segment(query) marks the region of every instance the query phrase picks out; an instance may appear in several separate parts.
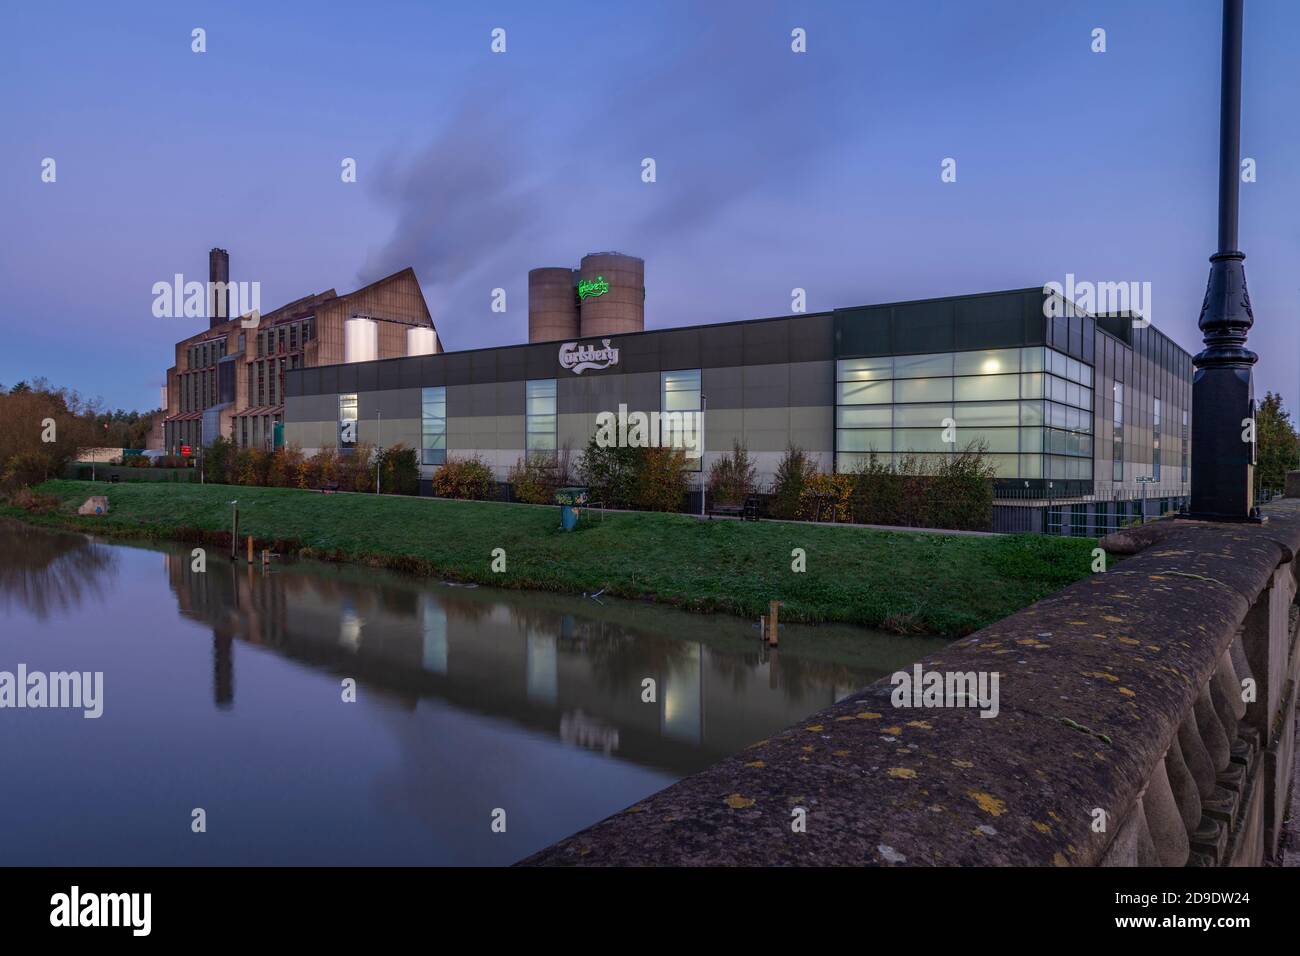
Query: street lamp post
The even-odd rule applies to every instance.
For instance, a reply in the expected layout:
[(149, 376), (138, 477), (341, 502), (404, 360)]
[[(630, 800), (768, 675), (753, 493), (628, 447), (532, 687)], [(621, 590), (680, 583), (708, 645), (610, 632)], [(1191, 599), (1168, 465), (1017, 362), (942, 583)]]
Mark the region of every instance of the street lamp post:
[(1238, 223), (1243, 0), (1224, 0), (1223, 17), (1220, 137), (1218, 251), (1210, 258), (1211, 268), (1198, 325), (1202, 331), (1205, 348), (1195, 356), (1192, 405), (1192, 469), (1190, 517), (1205, 520), (1234, 521), (1260, 521), (1253, 497), (1253, 468), (1255, 460), (1253, 378), (1251, 369), (1259, 357), (1245, 347), (1253, 317), (1244, 272), (1244, 255), (1238, 248)]

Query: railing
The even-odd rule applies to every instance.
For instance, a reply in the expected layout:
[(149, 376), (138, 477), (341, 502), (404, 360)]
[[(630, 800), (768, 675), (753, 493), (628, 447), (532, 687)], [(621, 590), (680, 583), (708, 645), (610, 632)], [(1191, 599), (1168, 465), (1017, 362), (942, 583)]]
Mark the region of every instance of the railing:
[[(794, 726), (529, 858), (528, 864), (626, 864), (1219, 865), (1258, 864), (1276, 857), (1295, 758), (1295, 712), (1298, 671), (1295, 556), (1300, 547), (1300, 499), (1268, 504), (1266, 524), (1220, 524), (1167, 520), (1125, 530), (1103, 542), (1124, 559)], [(992, 695), (951, 694), (953, 675), (992, 686)], [(928, 686), (931, 674), (940, 677), (937, 699), (899, 693), (907, 681)]]

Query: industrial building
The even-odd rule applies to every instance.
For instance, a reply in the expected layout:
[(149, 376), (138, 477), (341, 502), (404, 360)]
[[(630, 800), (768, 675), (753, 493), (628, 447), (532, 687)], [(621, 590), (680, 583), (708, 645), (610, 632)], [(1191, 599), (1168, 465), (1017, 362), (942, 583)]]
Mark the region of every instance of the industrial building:
[[(420, 450), (424, 479), (449, 456), (479, 456), (504, 480), (508, 469), (526, 455), (584, 449), (604, 412), (697, 412), (703, 423), (702, 455), (691, 466), (701, 472), (739, 441), (756, 460), (761, 480), (769, 479), (790, 444), (804, 448), (824, 471), (851, 471), (870, 455), (891, 464), (908, 455), (950, 455), (975, 440), (986, 445), (1002, 495), (1068, 500), (1101, 495), (1126, 506), (1157, 485), (1165, 505), (1177, 506), (1188, 491), (1192, 357), (1148, 323), (1130, 315), (1093, 317), (1037, 288), (838, 309), (822, 312), (644, 332), (644, 265), (640, 260), (605, 252), (584, 258), (580, 269), (550, 268), (530, 272), (529, 344), (290, 369), (285, 377), (285, 438), (308, 453), (339, 445), (342, 433), (374, 446), (404, 443)], [(1092, 502), (1083, 514), (1094, 525), (1104, 504)]]
[(296, 369), (440, 352), (436, 330), (413, 269), (407, 268), (342, 296), (333, 289), (306, 296), (259, 317), (228, 315), (229, 256), (225, 249), (212, 249), (209, 257), (208, 328), (175, 344), (175, 364), (167, 370), (163, 396), (163, 449), (171, 455), (208, 446), (219, 436), (243, 446), (270, 449), (279, 445), (284, 416), (285, 374)]

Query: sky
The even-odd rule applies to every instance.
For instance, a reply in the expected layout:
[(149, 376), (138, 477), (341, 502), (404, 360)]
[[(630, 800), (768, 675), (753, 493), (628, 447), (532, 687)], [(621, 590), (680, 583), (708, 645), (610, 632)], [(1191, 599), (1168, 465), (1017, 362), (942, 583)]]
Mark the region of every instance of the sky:
[[(899, 2), (401, 3), (137, 2), (111, 5), (0, 0), (0, 385), (41, 376), (117, 407), (153, 409), (177, 341), (205, 327), (205, 320), (153, 316), (153, 285), (176, 274), (206, 282), (208, 249), (229, 249), (232, 280), (260, 281), (262, 311), (331, 287), (342, 293), (410, 265), (416, 272), (447, 351), (526, 342), (528, 269), (576, 265), (586, 252), (616, 250), (645, 258), (647, 329), (790, 314), (792, 288), (806, 289), (808, 311), (1078, 281), (1151, 282), (1150, 320), (1193, 354), (1202, 346), (1196, 325), (1216, 236), (1220, 4), (1214, 0), (1095, 2)], [(1300, 399), (1298, 105), (1300, 5), (1290, 0), (1246, 0), (1241, 153), (1255, 161), (1256, 181), (1242, 184), (1240, 237), (1255, 317), (1256, 392), (1281, 391), (1293, 410)], [(494, 288), (506, 289), (506, 313), (491, 311)], [(794, 29), (806, 30), (806, 53), (791, 51)], [(941, 181), (943, 160), (956, 159), (956, 181)], [(343, 159), (356, 160), (356, 183), (341, 177)], [(642, 182), (643, 159), (655, 160), (655, 182)], [(205, 30), (206, 52), (193, 52), (193, 29)], [(55, 159), (55, 182), (42, 181), (43, 160)], [(505, 53), (491, 51), (496, 28), (505, 30)], [(1093, 52), (1095, 28), (1105, 29), (1105, 52)]]

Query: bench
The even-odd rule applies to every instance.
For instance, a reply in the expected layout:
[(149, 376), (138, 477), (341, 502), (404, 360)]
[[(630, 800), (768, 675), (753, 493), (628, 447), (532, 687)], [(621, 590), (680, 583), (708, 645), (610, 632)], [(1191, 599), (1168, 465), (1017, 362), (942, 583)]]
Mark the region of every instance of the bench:
[(752, 495), (747, 497), (743, 505), (714, 503), (708, 510), (710, 518), (714, 515), (739, 518), (743, 520), (759, 521), (758, 508), (758, 498)]
[(319, 487), (319, 491), (326, 494), (339, 492), (340, 486), (337, 481), (323, 483)]

